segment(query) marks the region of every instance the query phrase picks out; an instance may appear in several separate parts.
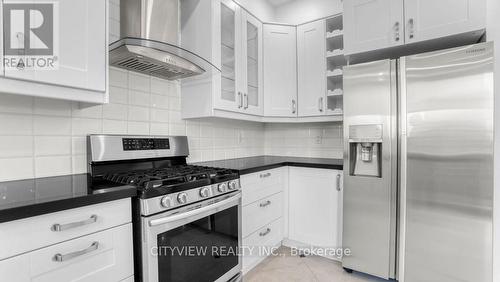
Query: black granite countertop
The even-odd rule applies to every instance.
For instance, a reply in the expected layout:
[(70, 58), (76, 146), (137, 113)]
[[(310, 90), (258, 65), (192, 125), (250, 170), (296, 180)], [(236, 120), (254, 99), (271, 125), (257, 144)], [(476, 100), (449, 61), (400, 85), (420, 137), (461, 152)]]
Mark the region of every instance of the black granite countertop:
[(289, 157), (273, 156), (257, 156), (255, 157), (240, 158), (196, 163), (193, 164), (200, 165), (211, 166), (232, 169), (239, 170), (240, 174), (242, 175), (284, 166), (295, 166), (302, 167), (321, 168), (343, 170), (343, 159), (319, 158)]
[(133, 186), (119, 186), (114, 187), (108, 183), (98, 186), (90, 186), (87, 174), (72, 175), (31, 179), (6, 182), (0, 182), (0, 223), (69, 209), (136, 196), (138, 190)]

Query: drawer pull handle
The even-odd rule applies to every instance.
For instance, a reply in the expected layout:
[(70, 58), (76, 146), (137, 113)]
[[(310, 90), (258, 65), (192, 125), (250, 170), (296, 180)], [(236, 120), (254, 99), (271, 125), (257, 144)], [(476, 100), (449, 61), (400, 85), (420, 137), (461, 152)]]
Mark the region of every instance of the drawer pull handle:
[(268, 235), (271, 231), (271, 229), (269, 228), (267, 228), (266, 231), (258, 233), (260, 234), (258, 235), (262, 237)]
[(55, 232), (59, 232), (74, 228), (91, 224), (96, 222), (98, 217), (96, 216), (98, 215), (92, 215), (89, 219), (77, 222), (70, 223), (66, 224), (54, 224), (51, 228), (51, 230)]
[(271, 203), (271, 202), (269, 199), (268, 201), (261, 203), (260, 202), (260, 207), (265, 207), (270, 205)]
[(269, 171), (268, 173), (262, 174), (260, 174), (260, 178), (265, 178), (271, 176), (271, 174)]
[(89, 253), (98, 249), (99, 247), (99, 242), (96, 241), (91, 244), (91, 246), (83, 250), (74, 252), (72, 253), (64, 254), (64, 255), (59, 253), (55, 255), (54, 254), (53, 260), (57, 262), (62, 262), (81, 256)]

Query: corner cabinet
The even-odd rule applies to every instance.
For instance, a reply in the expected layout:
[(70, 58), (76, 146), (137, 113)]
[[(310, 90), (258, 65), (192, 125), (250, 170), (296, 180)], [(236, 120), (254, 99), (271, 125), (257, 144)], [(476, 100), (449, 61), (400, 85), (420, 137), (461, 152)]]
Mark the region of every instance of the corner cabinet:
[[(83, 0), (67, 1), (57, 0), (49, 3), (54, 3), (53, 10), (54, 14), (53, 21), (53, 57), (56, 67), (52, 69), (39, 69), (31, 68), (27, 65), (23, 66), (19, 64), (12, 66), (3, 65), (0, 73), (0, 92), (88, 102), (93, 103), (106, 103), (108, 99), (107, 91), (108, 69), (108, 1), (94, 0)], [(29, 44), (25, 44), (22, 31), (21, 36), (17, 37), (18, 42), (9, 43), (17, 49), (16, 58), (30, 59), (26, 56), (30, 54), (30, 45), (35, 44), (38, 48), (48, 46), (41, 39), (35, 40)], [(6, 54), (7, 46), (3, 46), (3, 58), (8, 59), (12, 55)], [(21, 4), (26, 2), (21, 0), (9, 1), (9, 4)], [(11, 31), (2, 29), (2, 34), (5, 38)], [(0, 9), (4, 10), (8, 7), (6, 3), (2, 3)], [(5, 16), (1, 27), (6, 27), (5, 21), (10, 20)], [(50, 22), (50, 17), (46, 17), (45, 21)], [(3, 64), (7, 62), (2, 59)]]
[(297, 32), (295, 26), (272, 24), (264, 24), (264, 95), (265, 99), (264, 108), (264, 115), (271, 117), (297, 117), (298, 106), (297, 95), (297, 55), (296, 51), (297, 37)]
[(354, 54), (397, 46), (450, 36), (457, 36), (457, 40), (472, 43), (481, 36), (486, 25), (486, 0), (439, 1), (427, 0), (406, 0), (402, 1), (384, 0), (352, 0), (343, 2), (346, 54)]
[(182, 112), (183, 118), (198, 118), (215, 116), (215, 112), (220, 111), (259, 116), (263, 114), (263, 95), (262, 62), (263, 58), (262, 45), (262, 23), (233, 2), (229, 0), (215, 0), (207, 1), (185, 0), (181, 2), (182, 25), (181, 29), (182, 47), (200, 55), (215, 65), (222, 72), (182, 80)]

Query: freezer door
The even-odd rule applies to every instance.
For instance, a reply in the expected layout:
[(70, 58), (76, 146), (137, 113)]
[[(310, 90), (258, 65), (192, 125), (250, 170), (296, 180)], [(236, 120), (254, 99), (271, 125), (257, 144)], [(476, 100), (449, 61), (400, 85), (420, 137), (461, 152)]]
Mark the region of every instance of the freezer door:
[(403, 219), (402, 224), (402, 267), (400, 274), (404, 282), (453, 282), (457, 281), (492, 282), (492, 230), (493, 186), (493, 56), (492, 44), (484, 43), (476, 45), (412, 56), (401, 59), (402, 75), (407, 78), (403, 83), (401, 108), (404, 112), (402, 116), (402, 183), (401, 187)]
[(351, 256), (344, 256), (342, 261), (343, 267), (385, 278), (394, 278), (395, 272), (396, 197), (396, 153), (397, 149), (396, 118), (396, 61), (385, 60), (344, 67), (344, 190), (343, 213), (343, 247), (351, 251)]

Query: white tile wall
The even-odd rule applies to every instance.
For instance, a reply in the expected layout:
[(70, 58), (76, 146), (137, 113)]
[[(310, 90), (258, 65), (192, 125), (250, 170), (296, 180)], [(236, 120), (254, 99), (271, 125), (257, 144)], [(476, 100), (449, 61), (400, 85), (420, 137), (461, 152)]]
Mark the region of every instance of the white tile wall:
[(267, 124), (265, 127), (265, 154), (270, 155), (306, 157), (329, 158), (343, 158), (343, 129), (341, 123), (308, 123), (306, 124)]

